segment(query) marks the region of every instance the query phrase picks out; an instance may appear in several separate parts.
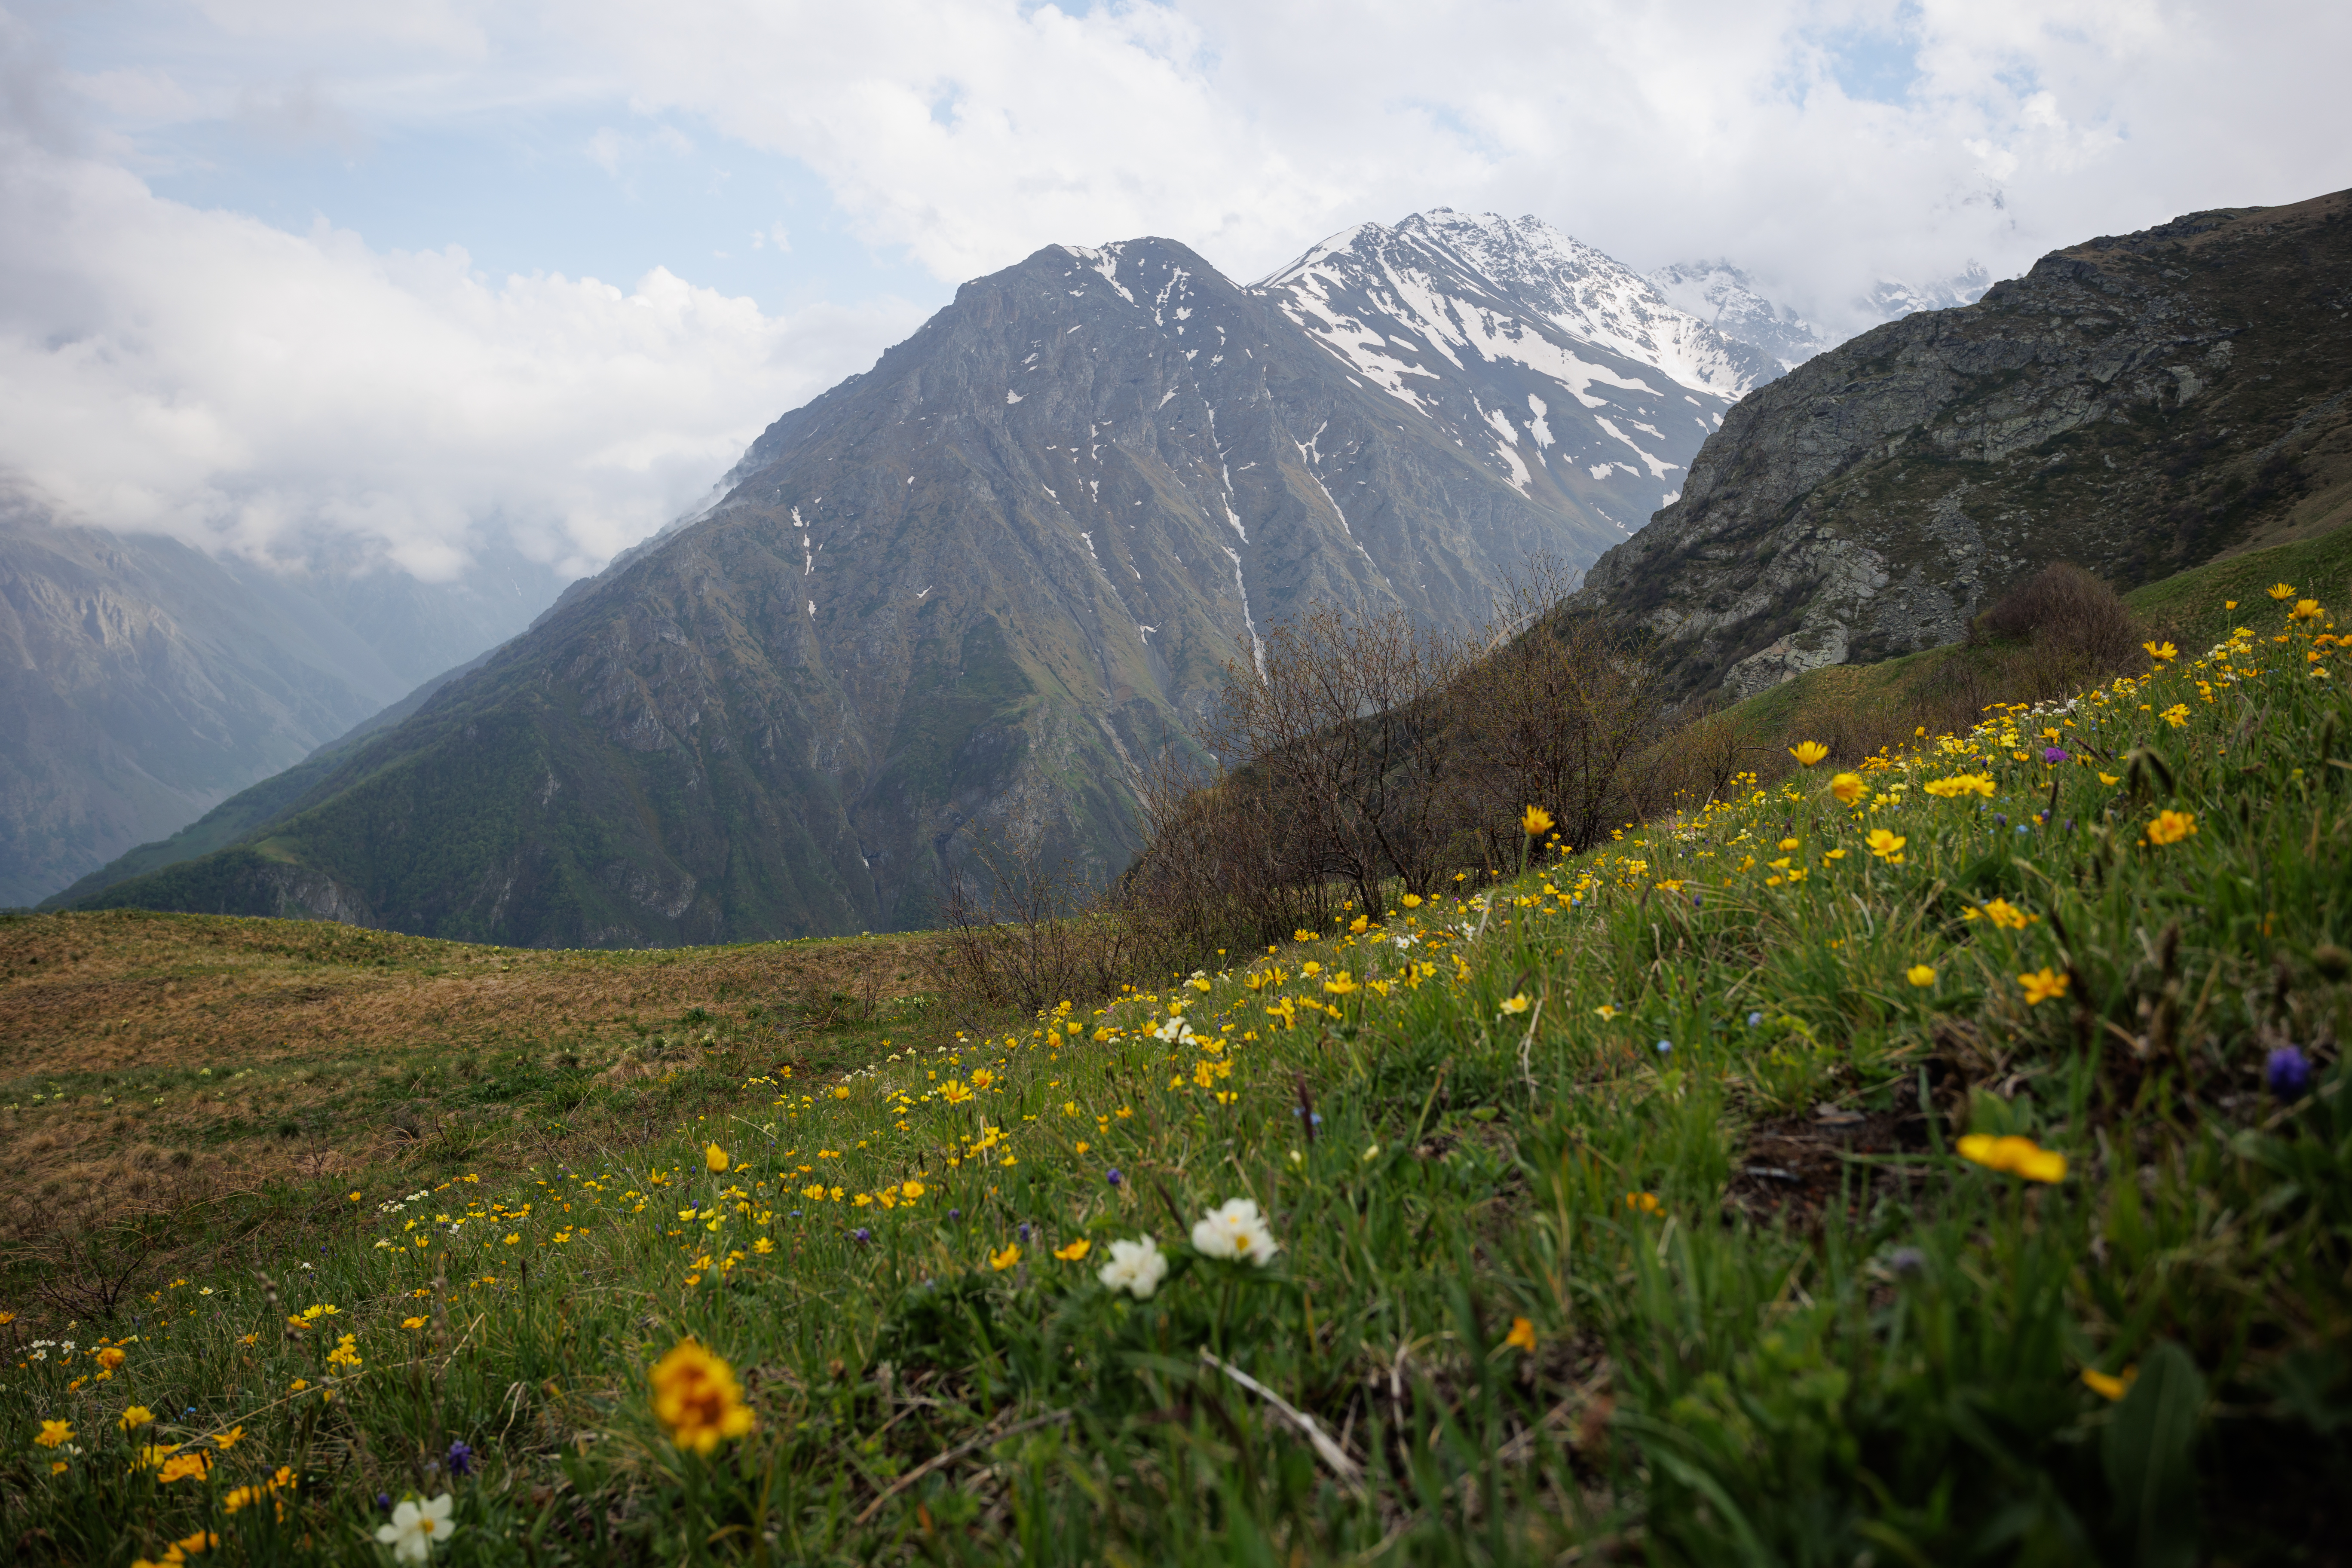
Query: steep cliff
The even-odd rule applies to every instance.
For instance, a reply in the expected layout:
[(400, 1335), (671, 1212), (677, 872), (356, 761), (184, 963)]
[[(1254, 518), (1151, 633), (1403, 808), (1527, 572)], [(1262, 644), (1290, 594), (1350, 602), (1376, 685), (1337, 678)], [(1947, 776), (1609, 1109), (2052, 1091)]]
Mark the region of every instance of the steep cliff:
[(1874, 329), (1745, 396), (1700, 450), (1680, 499), (1591, 568), (1580, 602), (1649, 631), (1679, 692), (1755, 693), (1811, 668), (1880, 658), (1959, 638), (1974, 615), (2010, 585), (2054, 559), (2074, 561), (2127, 588), (2340, 515), (2352, 494), (2352, 192), (2284, 206), (2200, 212), (2129, 237), (2099, 238), (2053, 253), (1969, 307), (1919, 313)]

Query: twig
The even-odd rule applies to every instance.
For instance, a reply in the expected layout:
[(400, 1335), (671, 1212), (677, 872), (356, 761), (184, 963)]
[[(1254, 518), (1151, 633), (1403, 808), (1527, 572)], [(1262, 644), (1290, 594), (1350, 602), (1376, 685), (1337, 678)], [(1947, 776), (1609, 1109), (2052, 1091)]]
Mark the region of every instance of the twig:
[(1072, 1414), (1068, 1409), (1031, 1419), (993, 1434), (985, 1433), (929, 1460), (899, 1478), (877, 1496), (856, 1517), (855, 1523), (861, 1526), (868, 1522), (888, 1500), (930, 1472), (952, 1463), (977, 1449), (1042, 1426), (1068, 1420)]
[(1306, 1436), (1316, 1453), (1360, 1500), (1365, 1495), (1359, 1465), (1325, 1433), (1312, 1416), (1301, 1411), (1247, 1373), (1223, 1361), (1204, 1347), (1199, 1352), (1202, 1363), (1223, 1372), (1228, 1378), (1261, 1398), (1289, 1421)]
[(1538, 1086), (1532, 1071), (1531, 1059), (1532, 1042), (1538, 1024), (1545, 998), (1539, 996), (1535, 1004), (1529, 1025), (1519, 1047), (1518, 1059), (1523, 1081), (1531, 1099), (1538, 1094)]

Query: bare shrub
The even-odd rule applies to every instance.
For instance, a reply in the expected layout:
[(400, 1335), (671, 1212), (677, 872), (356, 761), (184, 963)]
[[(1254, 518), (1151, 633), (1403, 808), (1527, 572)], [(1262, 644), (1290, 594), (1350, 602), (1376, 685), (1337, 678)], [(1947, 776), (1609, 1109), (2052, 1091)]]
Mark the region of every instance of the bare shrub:
[(1321, 928), (1342, 900), (1314, 840), (1296, 831), (1284, 797), (1268, 773), (1252, 770), (1220, 778), (1212, 762), (1171, 749), (1145, 771), (1140, 795), (1150, 836), (1147, 847), (1115, 890), (1122, 916), (1147, 927), (1171, 961), (1288, 940), (1297, 928)]
[(1562, 608), (1570, 576), (1555, 560), (1538, 557), (1499, 595), (1485, 656), (1464, 670), (1446, 697), (1453, 814), (1459, 826), (1476, 835), (1489, 866), (1509, 861), (1517, 854), (1519, 815), (1528, 805), (1546, 808), (1564, 843), (1580, 850), (1606, 836), (1610, 828), (1654, 806), (1674, 789), (1654, 749), (1665, 721), (1654, 673), (1625, 637), (1597, 618)]
[(2053, 563), (1979, 616), (1969, 630), (1972, 645), (1990, 637), (2026, 642), (2045, 660), (2079, 664), (2091, 670), (2091, 679), (2128, 668), (2138, 653), (2140, 631), (2127, 606), (2108, 584), (2090, 573), (2067, 562)]
[(1008, 1012), (1030, 1016), (1066, 1001), (1074, 1003), (1114, 994), (1122, 983), (1157, 964), (1164, 943), (1154, 922), (1128, 908), (1116, 889), (1107, 895), (1089, 887), (1074, 861), (1047, 859), (1040, 833), (1019, 828), (995, 833), (968, 825), (968, 865), (950, 871), (943, 881), (941, 939), (925, 959), (933, 984), (954, 1023), (980, 1031)]
[(1152, 839), (1122, 885), (1130, 921), (1148, 925), (1167, 950), (1195, 952), (1286, 939), (1296, 928), (1321, 928), (1344, 899), (1376, 919), (1398, 894), (1428, 895), (1457, 870), (1517, 863), (1525, 807), (1543, 806), (1570, 845), (1591, 845), (1620, 821), (1654, 810), (1706, 772), (1705, 763), (1657, 744), (1666, 727), (1652, 672), (1630, 644), (1598, 622), (1559, 609), (1574, 576), (1554, 559), (1536, 558), (1501, 595), (1486, 632), (1468, 639), (1416, 626), (1402, 612), (1358, 618), (1328, 605), (1269, 634), (1258, 662), (1228, 665), (1220, 708), (1199, 737), (1205, 763), (1165, 762), (1143, 791)]
[(1419, 625), (1402, 610), (1356, 619), (1336, 606), (1320, 605), (1298, 621), (1270, 631), (1256, 667), (1229, 663), (1217, 712), (1201, 737), (1205, 749), (1233, 771), (1220, 787), (1265, 791), (1292, 842), (1286, 852), (1349, 885), (1366, 912), (1383, 909), (1383, 884), (1394, 877), (1405, 891), (1426, 895), (1457, 858), (1447, 767), (1459, 743), (1447, 699), (1469, 666), (1473, 649), (1457, 637)]

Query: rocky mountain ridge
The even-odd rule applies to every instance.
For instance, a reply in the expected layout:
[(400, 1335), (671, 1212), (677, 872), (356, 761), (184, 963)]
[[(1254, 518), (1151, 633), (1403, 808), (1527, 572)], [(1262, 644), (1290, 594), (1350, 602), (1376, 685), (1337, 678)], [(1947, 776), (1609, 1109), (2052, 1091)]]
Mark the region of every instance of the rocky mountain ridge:
[(1231, 663), (1251, 660), (1262, 628), (1319, 601), (1474, 626), (1515, 563), (1541, 552), (1578, 565), (1621, 541), (1678, 481), (1726, 408), (1780, 363), (1678, 310), (1632, 270), (1545, 225), (1442, 211), (1339, 234), (1269, 279), (1241, 289), (1173, 240), (1051, 247), (960, 289), (954, 302), (868, 370), (778, 419), (753, 442), (711, 503), (571, 590), (530, 632), (397, 724), (225, 805), (182, 843), (211, 850), (180, 865), (112, 868), (83, 902), (314, 915), (515, 944), (636, 945), (923, 926), (970, 831), (1030, 836), (1099, 879), (1126, 862), (1142, 837), (1132, 784), (1147, 761), (1186, 740)]
[(1561, 511), (1596, 513), (1625, 535), (1677, 490), (1696, 447), (1739, 395), (1780, 371), (1772, 355), (1726, 336), (1668, 301), (1648, 280), (1598, 250), (1533, 217), (1471, 216), (1441, 207), (1389, 226), (1365, 223), (1331, 237), (1253, 288), (1356, 374), (1429, 420), (1515, 489)]
[(931, 919), (940, 870), (967, 823), (1034, 834), (1105, 876), (1140, 841), (1129, 780), (1203, 710), (1227, 661), (1252, 658), (1255, 628), (1319, 599), (1470, 625), (1512, 563), (1538, 550), (1587, 560), (1617, 536), (1611, 521), (1520, 489), (1291, 325), (1271, 300), (1236, 287), (1179, 243), (1148, 238), (1098, 248), (1055, 247), (959, 290), (956, 301), (866, 372), (773, 423), (751, 447), (726, 497), (699, 520), (572, 593), (536, 626), (228, 848), (106, 889), (97, 902), (302, 912), (521, 944), (621, 945), (916, 926)]
[(1822, 665), (1884, 658), (1959, 638), (1977, 612), (2045, 563), (2068, 559), (2127, 588), (2343, 511), (2352, 459), (2352, 198), (2342, 192), (2287, 206), (2199, 212), (2132, 236), (2101, 237), (2044, 256), (2024, 278), (1994, 284), (1975, 305), (1908, 315), (1825, 353), (1742, 400), (1702, 448), (1682, 497), (1591, 568), (1580, 601), (1653, 636), (1679, 692), (1747, 695)]

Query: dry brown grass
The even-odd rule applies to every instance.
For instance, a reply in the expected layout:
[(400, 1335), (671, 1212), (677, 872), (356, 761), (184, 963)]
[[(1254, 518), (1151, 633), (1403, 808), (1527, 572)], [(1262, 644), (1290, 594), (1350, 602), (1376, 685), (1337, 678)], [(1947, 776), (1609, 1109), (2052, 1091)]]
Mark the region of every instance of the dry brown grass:
[(109, 911), (0, 919), (0, 1185), (17, 1200), (68, 1215), (99, 1205), (181, 1205), (193, 1194), (251, 1191), (273, 1180), (341, 1178), (461, 1156), (486, 1171), (561, 1155), (567, 1138), (614, 1135), (629, 1117), (676, 1116), (680, 1094), (653, 1092), (689, 1078), (708, 1086), (789, 1067), (817, 1077), (867, 1033), (923, 1028), (908, 1000), (920, 987), (925, 937), (885, 937), (640, 952), (547, 952), (478, 947), (320, 923)]

